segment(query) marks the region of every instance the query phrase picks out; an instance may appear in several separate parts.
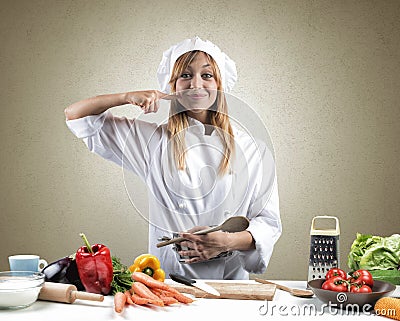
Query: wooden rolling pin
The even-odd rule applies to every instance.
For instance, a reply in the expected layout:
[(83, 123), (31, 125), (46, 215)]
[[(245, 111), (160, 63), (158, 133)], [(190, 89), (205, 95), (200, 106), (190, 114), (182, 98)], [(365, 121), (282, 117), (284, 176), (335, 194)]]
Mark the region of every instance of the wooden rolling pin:
[(73, 303), (76, 299), (85, 300), (96, 301), (100, 301), (100, 302), (104, 300), (104, 296), (100, 294), (89, 293), (87, 292), (77, 291), (76, 285), (50, 282), (46, 282), (40, 291), (38, 299), (41, 300), (58, 302), (67, 303)]

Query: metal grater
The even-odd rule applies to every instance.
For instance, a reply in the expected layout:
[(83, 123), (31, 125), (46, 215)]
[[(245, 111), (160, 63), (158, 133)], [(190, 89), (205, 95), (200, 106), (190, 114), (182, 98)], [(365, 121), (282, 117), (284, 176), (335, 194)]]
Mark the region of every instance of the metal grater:
[[(339, 234), (340, 236), (339, 222), (338, 218), (333, 216), (317, 216), (312, 219), (310, 234), (311, 238), (310, 247), (309, 268), (308, 275), (308, 281), (320, 278), (324, 278), (328, 270), (334, 267), (339, 267)], [(316, 220), (320, 221), (325, 220), (335, 220), (335, 229), (316, 229), (315, 224)]]

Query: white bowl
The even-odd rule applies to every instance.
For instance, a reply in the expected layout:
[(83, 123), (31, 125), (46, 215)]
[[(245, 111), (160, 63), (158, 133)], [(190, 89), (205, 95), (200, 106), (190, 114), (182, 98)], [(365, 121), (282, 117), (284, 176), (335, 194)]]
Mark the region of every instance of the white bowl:
[(45, 281), (45, 277), (44, 273), (24, 271), (9, 271), (5, 272), (0, 272), (0, 309), (15, 309), (27, 307), (36, 301), (39, 295), (41, 289)]

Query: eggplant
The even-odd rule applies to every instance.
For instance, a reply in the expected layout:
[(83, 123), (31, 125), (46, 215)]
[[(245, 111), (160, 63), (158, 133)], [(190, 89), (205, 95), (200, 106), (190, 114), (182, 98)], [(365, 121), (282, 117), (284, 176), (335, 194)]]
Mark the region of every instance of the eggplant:
[(71, 284), (75, 285), (79, 291), (86, 291), (80, 279), (74, 255), (68, 256), (51, 263), (44, 268), (42, 272), (45, 276), (45, 281), (50, 282), (60, 283)]

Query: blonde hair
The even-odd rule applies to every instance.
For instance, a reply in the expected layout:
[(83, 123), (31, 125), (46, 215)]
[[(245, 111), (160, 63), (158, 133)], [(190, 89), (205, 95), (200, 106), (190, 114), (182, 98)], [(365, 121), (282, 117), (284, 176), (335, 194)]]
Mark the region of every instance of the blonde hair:
[[(220, 72), (216, 62), (209, 54), (205, 53), (212, 69), (214, 77), (216, 81), (218, 90), (216, 102), (214, 104), (215, 108), (211, 107), (208, 111), (211, 123), (215, 128), (222, 142), (224, 150), (224, 155), (219, 166), (218, 174), (223, 175), (227, 173), (229, 168), (231, 158), (234, 153), (235, 145), (233, 131), (229, 120), (227, 108), (227, 102), (222, 90), (222, 84)], [(170, 113), (167, 127), (174, 157), (176, 166), (180, 170), (186, 169), (186, 155), (185, 130), (189, 125), (187, 113), (177, 100), (173, 100), (171, 103)], [(199, 53), (203, 51), (194, 50), (186, 53), (180, 56), (175, 63), (169, 83), (172, 93), (176, 92), (176, 81)]]

